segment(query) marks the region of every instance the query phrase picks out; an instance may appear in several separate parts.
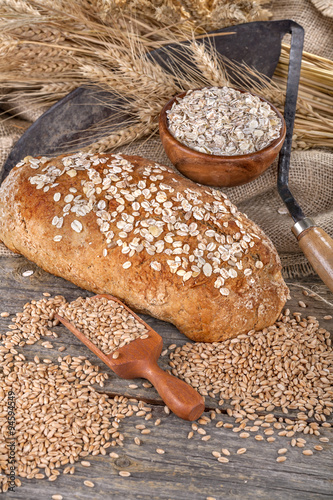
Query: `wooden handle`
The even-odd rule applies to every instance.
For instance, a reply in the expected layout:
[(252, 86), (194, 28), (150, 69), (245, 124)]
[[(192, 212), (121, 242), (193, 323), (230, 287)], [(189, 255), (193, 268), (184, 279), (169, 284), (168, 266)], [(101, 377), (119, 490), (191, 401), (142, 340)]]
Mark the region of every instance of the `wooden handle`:
[(304, 231), (298, 236), (298, 240), (300, 247), (315, 270), (320, 277), (333, 293), (333, 240), (324, 230), (319, 227), (311, 227)]
[(196, 390), (183, 381), (163, 371), (157, 364), (153, 363), (146, 366), (144, 375), (154, 386), (163, 400), (173, 413), (183, 419), (193, 421), (200, 417), (205, 408), (204, 399)]

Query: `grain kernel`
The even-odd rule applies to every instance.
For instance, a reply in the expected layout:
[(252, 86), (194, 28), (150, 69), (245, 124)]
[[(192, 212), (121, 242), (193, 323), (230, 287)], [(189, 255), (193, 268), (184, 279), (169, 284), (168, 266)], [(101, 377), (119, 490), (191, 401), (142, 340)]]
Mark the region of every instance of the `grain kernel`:
[(92, 487), (91, 488), (95, 486), (94, 483), (88, 480), (86, 480), (85, 482), (84, 480), (84, 485), (88, 487)]
[[(215, 423), (216, 427), (230, 428), (242, 437), (258, 430), (258, 426), (265, 428), (265, 436), (273, 436), (274, 432), (281, 436), (293, 438), (296, 432), (308, 433), (318, 435), (319, 430), (306, 423), (307, 419), (313, 417), (323, 425), (332, 426), (326, 421), (332, 412), (332, 407), (325, 407), (325, 403), (311, 403), (312, 399), (321, 401), (323, 392), (330, 390), (330, 382), (321, 367), (326, 366), (326, 357), (330, 350), (329, 334), (324, 328), (320, 328), (314, 316), (302, 317), (302, 311), (291, 313), (287, 308), (274, 325), (259, 332), (252, 331), (233, 340), (226, 344), (222, 343), (216, 345), (192, 344), (177, 348), (170, 356), (170, 363), (173, 373), (189, 383), (193, 382), (198, 391), (205, 395), (220, 398), (218, 402), (219, 406), (224, 404), (224, 400), (229, 399), (232, 406), (226, 409), (228, 416), (234, 418), (236, 425)], [(236, 358), (244, 361), (240, 370), (233, 370), (228, 388), (229, 394), (222, 397), (220, 382), (226, 371), (220, 364), (233, 365)], [(286, 415), (291, 409), (303, 413), (296, 421), (290, 420), (285, 426), (283, 421), (271, 414), (258, 418), (257, 414), (263, 411), (272, 412), (279, 406)], [(256, 370), (262, 379), (275, 380), (274, 384), (265, 387), (260, 392), (260, 398), (254, 402), (252, 396), (253, 382), (256, 378)], [(302, 400), (299, 399), (299, 392), (293, 383), (294, 376), (299, 360), (306, 369), (306, 376), (302, 385)], [(288, 358), (285, 374), (281, 378), (281, 357), (284, 358), (284, 347), (294, 343), (298, 350)], [(233, 391), (240, 383), (242, 388), (242, 399), (248, 397), (252, 404), (240, 405), (239, 396)], [(258, 353), (270, 362), (264, 363), (259, 361), (251, 365), (248, 360), (258, 359)], [(312, 359), (314, 346), (319, 356), (315, 364)], [(251, 373), (251, 377), (244, 376), (244, 370)], [(216, 359), (217, 363), (210, 363), (210, 358)], [(266, 440), (272, 443), (276, 440), (272, 438)], [(263, 440), (260, 436), (255, 440)], [(219, 363), (220, 358), (224, 363)]]
[[(147, 328), (119, 303), (111, 299), (96, 296), (83, 299), (81, 297), (66, 305), (62, 305), (59, 309), (59, 314), (68, 320), (98, 347), (103, 352), (107, 355), (112, 354), (112, 359), (117, 359), (119, 355), (118, 349), (135, 340), (140, 338), (148, 332)], [(82, 223), (76, 220), (72, 224), (72, 228), (78, 232), (82, 229)], [(94, 325), (93, 332), (89, 326), (92, 320)], [(106, 323), (105, 319), (106, 315), (108, 319)]]
[(128, 471), (119, 471), (119, 476), (123, 477), (127, 477), (131, 476), (131, 473)]

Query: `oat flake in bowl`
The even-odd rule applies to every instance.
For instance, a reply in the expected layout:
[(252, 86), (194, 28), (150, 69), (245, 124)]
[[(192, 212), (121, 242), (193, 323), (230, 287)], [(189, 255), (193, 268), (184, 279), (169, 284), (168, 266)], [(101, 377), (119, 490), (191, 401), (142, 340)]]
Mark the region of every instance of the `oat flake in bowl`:
[(243, 155), (262, 150), (281, 135), (282, 122), (268, 103), (262, 100), (257, 96), (247, 92), (243, 92), (227, 87), (212, 87), (188, 91), (184, 96), (173, 103), (171, 109), (167, 111), (168, 127), (171, 134), (180, 142), (192, 149), (206, 154), (224, 156)]

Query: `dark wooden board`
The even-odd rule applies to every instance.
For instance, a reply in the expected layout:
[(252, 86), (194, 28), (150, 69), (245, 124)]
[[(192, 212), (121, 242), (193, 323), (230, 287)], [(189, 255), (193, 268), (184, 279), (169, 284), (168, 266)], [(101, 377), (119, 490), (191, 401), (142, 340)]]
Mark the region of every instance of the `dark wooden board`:
[[(59, 326), (54, 329), (59, 335), (58, 339), (48, 338), (54, 346), (53, 350), (44, 348), (39, 342), (31, 346), (25, 346), (23, 351), (28, 360), (37, 354), (42, 358), (56, 360), (59, 355), (84, 355), (108, 373), (109, 377), (103, 389), (97, 386), (97, 390), (112, 394), (120, 394), (148, 401), (152, 406), (153, 419), (147, 422), (136, 416), (125, 420), (120, 427), (125, 437), (124, 447), (113, 449), (120, 455), (116, 460), (108, 456), (87, 457), (92, 465), (87, 469), (78, 464), (74, 476), (62, 475), (54, 483), (43, 480), (22, 480), (23, 485), (13, 493), (7, 493), (5, 498), (19, 500), (49, 500), (55, 493), (63, 495), (64, 500), (81, 499), (97, 500), (112, 499), (137, 499), (204, 500), (210, 496), (217, 499), (250, 499), (319, 500), (333, 498), (332, 471), (332, 443), (321, 443), (324, 449), (310, 457), (302, 456), (301, 449), (289, 447), (290, 438), (281, 437), (275, 432), (276, 442), (257, 441), (252, 437), (244, 439), (230, 429), (216, 428), (214, 422), (204, 427), (212, 440), (204, 442), (196, 432), (191, 440), (186, 439), (192, 425), (164, 412), (163, 404), (155, 390), (141, 387), (143, 380), (135, 381), (139, 389), (129, 389), (130, 381), (119, 379), (65, 328)], [(42, 298), (45, 291), (53, 295), (64, 295), (67, 300), (91, 294), (62, 279), (44, 272), (34, 264), (19, 256), (0, 258), (0, 311), (17, 312), (28, 301)], [(333, 332), (333, 320), (323, 320), (324, 315), (332, 314), (333, 308), (316, 298), (304, 297), (299, 286), (290, 286), (292, 298), (287, 305), (293, 311), (300, 311), (305, 315), (314, 315), (319, 319), (322, 326)], [(169, 324), (147, 316), (141, 316), (163, 337), (165, 348), (171, 344), (181, 345), (188, 341), (176, 328)], [(317, 277), (287, 280), (287, 282), (311, 288), (327, 300), (333, 302), (333, 296)], [(231, 451), (230, 463), (220, 463), (210, 454), (214, 450), (221, 451), (222, 447)], [(282, 447), (288, 448), (287, 461), (283, 463), (276, 463), (277, 450)], [(138, 423), (143, 423), (152, 430), (150, 435), (143, 435), (134, 427)], [(319, 442), (317, 436), (303, 436), (308, 442), (307, 447), (311, 448)], [(0, 318), (0, 332), (6, 331), (6, 326), (11, 323), (11, 318)], [(226, 422), (235, 422), (225, 414), (227, 404), (222, 408), (223, 414), (216, 417)], [(206, 403), (207, 409), (217, 407), (217, 401), (207, 396)], [(129, 470), (133, 476), (124, 479), (118, 475), (119, 470)], [(94, 489), (82, 485), (87, 478), (95, 483)], [(324, 429), (322, 434), (333, 439), (332, 429)], [(143, 443), (140, 447), (133, 443), (134, 436), (139, 436)], [(246, 447), (248, 451), (243, 455), (236, 455), (236, 449)], [(162, 368), (167, 368), (167, 355), (159, 361)], [(21, 275), (27, 270), (33, 270), (34, 274), (28, 278)], [(299, 308), (298, 300), (302, 300), (309, 306), (305, 309)], [(156, 448), (162, 448), (166, 451), (165, 455), (156, 454)], [(65, 344), (66, 350), (60, 354), (57, 348)], [(157, 417), (163, 421), (159, 427), (154, 426)]]

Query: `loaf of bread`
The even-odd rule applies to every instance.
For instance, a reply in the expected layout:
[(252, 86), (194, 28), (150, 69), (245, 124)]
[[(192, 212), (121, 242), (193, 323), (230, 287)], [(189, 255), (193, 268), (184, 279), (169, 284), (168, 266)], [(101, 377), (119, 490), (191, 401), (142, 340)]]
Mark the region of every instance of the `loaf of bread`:
[(193, 183), (166, 167), (137, 156), (76, 153), (49, 159), (27, 157), (13, 169), (0, 188), (0, 238), (8, 248), (23, 255), (48, 272), (66, 279), (85, 289), (98, 293), (109, 293), (119, 298), (135, 310), (172, 323), (191, 340), (208, 342), (220, 341), (254, 329), (261, 329), (275, 323), (288, 296), (288, 289), (283, 281), (279, 257), (271, 242), (260, 229), (234, 206), (220, 191)]

